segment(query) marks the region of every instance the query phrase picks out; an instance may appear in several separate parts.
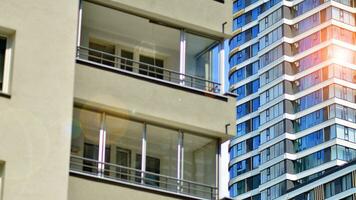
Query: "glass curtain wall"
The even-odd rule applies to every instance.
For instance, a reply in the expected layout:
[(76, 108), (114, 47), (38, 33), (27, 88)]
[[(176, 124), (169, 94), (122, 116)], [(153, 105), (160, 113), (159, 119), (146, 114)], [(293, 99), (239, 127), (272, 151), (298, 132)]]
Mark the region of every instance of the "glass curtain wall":
[[(78, 170), (87, 173), (108, 176), (120, 180), (139, 183), (170, 190), (191, 193), (189, 190), (206, 190), (208, 187), (194, 188), (186, 181), (190, 181), (216, 187), (217, 151), (217, 139), (203, 137), (197, 135), (163, 127), (130, 120), (99, 112), (78, 108), (74, 108), (72, 133), (71, 160), (71, 169)], [(177, 187), (177, 179), (188, 180), (180, 182), (180, 188)], [(141, 170), (148, 172), (143, 176)], [(99, 162), (105, 162), (102, 167), (102, 169)]]

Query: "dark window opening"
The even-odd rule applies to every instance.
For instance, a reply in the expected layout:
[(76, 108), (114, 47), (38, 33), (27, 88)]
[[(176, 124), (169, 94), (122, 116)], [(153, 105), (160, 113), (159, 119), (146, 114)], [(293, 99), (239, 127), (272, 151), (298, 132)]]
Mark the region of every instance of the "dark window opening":
[(0, 91), (2, 90), (3, 86), (4, 72), (5, 58), (6, 46), (6, 42), (7, 42), (6, 38), (0, 36)]

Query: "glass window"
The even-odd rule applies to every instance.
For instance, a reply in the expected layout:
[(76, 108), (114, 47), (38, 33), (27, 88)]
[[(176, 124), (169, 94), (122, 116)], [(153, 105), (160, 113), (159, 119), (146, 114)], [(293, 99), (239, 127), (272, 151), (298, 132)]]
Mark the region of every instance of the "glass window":
[(255, 80), (252, 82), (252, 93), (256, 93), (258, 91), (259, 87), (259, 79)]
[(258, 129), (260, 124), (260, 117), (258, 116), (252, 119), (252, 131), (254, 131)]
[[(106, 130), (106, 147), (110, 149), (110, 159), (105, 161), (112, 163), (122, 166), (136, 169), (141, 170), (142, 139), (143, 129), (143, 124), (136, 122), (127, 120), (122, 118), (118, 118), (113, 116), (107, 115), (105, 120)], [(126, 169), (120, 168), (113, 168), (109, 169), (116, 172), (115, 176), (120, 179), (133, 180), (134, 174), (127, 174), (130, 172)], [(153, 167), (146, 167), (146, 170), (160, 174), (160, 165), (158, 161), (158, 165)], [(146, 177), (156, 180), (148, 183), (152, 185), (159, 186), (159, 179), (156, 175), (156, 177)]]
[(237, 125), (236, 124), (237, 132), (237, 136), (239, 137), (248, 133), (250, 128), (249, 129), (250, 125), (250, 122), (248, 121), (246, 121), (241, 123)]
[(252, 150), (253, 150), (257, 149), (260, 145), (260, 136), (259, 135), (254, 137), (253, 136), (252, 143)]
[(250, 109), (249, 102), (247, 102), (241, 105), (237, 106), (237, 118), (240, 118), (250, 113)]
[(253, 156), (252, 159), (252, 165), (253, 169), (256, 169), (260, 164), (260, 155), (255, 155), (257, 156)]
[(256, 38), (259, 32), (259, 26), (258, 25), (253, 27), (252, 28), (252, 38)]
[(258, 97), (252, 100), (252, 111), (250, 112), (254, 112), (257, 111), (260, 105), (260, 98)]
[[(165, 175), (173, 177), (177, 177), (177, 157), (178, 153), (177, 149), (178, 143), (178, 131), (164, 128), (150, 125), (147, 125), (146, 153), (151, 159), (157, 161), (149, 163), (149, 160), (146, 161), (146, 171)], [(173, 187), (174, 190), (174, 186), (167, 185), (166, 187)], [(155, 180), (153, 176), (150, 178)]]
[(230, 196), (233, 197), (237, 196), (245, 192), (245, 184), (246, 186), (245, 180), (241, 180), (243, 181), (240, 181), (236, 183), (235, 183), (229, 188)]
[[(140, 68), (139, 71), (140, 74), (146, 75), (160, 79), (163, 79), (163, 75), (164, 61), (160, 59), (157, 59), (152, 57), (141, 55), (140, 54), (139, 61), (142, 63), (146, 63), (144, 64), (140, 64), (139, 67)], [(146, 65), (147, 64), (149, 65)]]
[[(218, 82), (219, 59), (219, 41), (214, 40), (209, 38), (196, 35), (190, 33), (186, 33), (186, 59), (185, 57), (186, 63), (186, 74), (199, 77), (204, 79), (213, 81)], [(205, 82), (200, 82), (197, 80), (193, 83), (197, 88), (206, 89)], [(185, 81), (189, 81), (186, 77)]]
[(183, 179), (206, 184), (211, 185), (215, 185), (216, 183), (215, 177), (216, 171), (216, 161), (217, 145), (217, 141), (214, 139), (207, 138), (185, 133), (184, 136), (184, 170)]
[(257, 54), (259, 50), (259, 43), (255, 43), (254, 45), (253, 43), (251, 50), (252, 48), (251, 56), (253, 56), (257, 55)]
[(121, 50), (121, 57), (125, 58), (127, 59), (121, 59), (121, 63), (120, 68), (125, 70), (132, 71), (133, 71), (133, 67), (132, 69), (133, 64), (134, 54), (133, 52), (124, 50)]
[(294, 142), (295, 150), (295, 152), (299, 152), (313, 147), (324, 142), (323, 134), (323, 130), (319, 130), (317, 131), (312, 133), (308, 135), (298, 139)]
[[(96, 51), (89, 51), (89, 60), (95, 62), (110, 66), (114, 67), (115, 65), (115, 56), (114, 58), (115, 50), (115, 45), (109, 42), (95, 39), (90, 39), (89, 44), (89, 48), (94, 50)], [(104, 54), (100, 52), (104, 52), (106, 54)]]
[[(91, 111), (77, 108), (74, 108), (73, 113), (72, 133), (71, 150), (71, 154), (77, 156), (83, 157), (88, 159), (99, 160), (99, 135), (101, 128), (101, 114), (96, 112)], [(98, 163), (91, 161), (83, 161), (79, 160), (75, 162), (71, 162), (71, 168), (74, 169), (91, 173), (96, 174), (98, 173)], [(76, 163), (78, 162), (84, 162), (82, 163)]]
[(239, 100), (245, 97), (246, 97), (246, 86), (244, 85), (236, 89), (237, 100)]
[(252, 63), (252, 75), (255, 74), (257, 74), (259, 69), (259, 61), (255, 61), (257, 62)]
[(0, 91), (3, 90), (4, 73), (5, 58), (6, 46), (6, 42), (7, 42), (6, 38), (0, 36)]

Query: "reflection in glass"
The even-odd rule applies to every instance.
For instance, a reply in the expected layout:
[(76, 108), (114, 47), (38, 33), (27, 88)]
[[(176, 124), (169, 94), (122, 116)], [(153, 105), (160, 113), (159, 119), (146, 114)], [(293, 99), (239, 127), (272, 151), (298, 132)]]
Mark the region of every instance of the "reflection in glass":
[[(134, 156), (141, 153), (142, 139), (141, 141), (142, 136), (143, 124), (136, 122), (108, 115), (105, 120), (106, 128), (106, 145), (111, 147), (111, 162), (124, 167), (135, 168), (136, 164), (133, 162), (137, 162)], [(117, 178), (127, 180), (135, 175), (129, 173), (131, 172), (125, 168), (116, 167), (115, 169), (111, 167), (112, 174), (113, 172)], [(137, 169), (141, 170), (141, 166)], [(107, 159), (106, 162), (110, 162)]]
[[(71, 154), (89, 159), (98, 160), (99, 150), (99, 138), (101, 118), (101, 114), (96, 112), (91, 111), (82, 109), (74, 108), (73, 113), (72, 137), (71, 148)], [(98, 163), (93, 161), (85, 160), (82, 165), (76, 164), (70, 167), (92, 173), (98, 173)], [(78, 169), (82, 167), (83, 165), (82, 169)]]
[(216, 140), (185, 133), (184, 138), (184, 172), (183, 179), (198, 182), (210, 185), (215, 185), (216, 163), (216, 157), (217, 145)]
[[(219, 73), (218, 69), (219, 61), (219, 48), (218, 41), (204, 37), (188, 33), (186, 35), (186, 74), (202, 78), (202, 79), (211, 80), (217, 82), (219, 77), (217, 76)], [(186, 77), (185, 80), (186, 85), (196, 87), (202, 89), (210, 88), (212, 86), (206, 85), (208, 83), (196, 79), (194, 80), (189, 79), (189, 77)]]
[[(147, 151), (146, 149), (147, 154), (146, 163), (146, 171), (165, 175), (173, 177), (177, 177), (177, 171), (178, 141), (178, 131), (173, 130), (151, 125), (147, 125)], [(154, 181), (162, 181), (161, 187), (173, 189), (171, 185), (165, 185), (164, 180), (159, 180), (159, 177), (150, 176)], [(154, 184), (158, 186), (158, 182)]]

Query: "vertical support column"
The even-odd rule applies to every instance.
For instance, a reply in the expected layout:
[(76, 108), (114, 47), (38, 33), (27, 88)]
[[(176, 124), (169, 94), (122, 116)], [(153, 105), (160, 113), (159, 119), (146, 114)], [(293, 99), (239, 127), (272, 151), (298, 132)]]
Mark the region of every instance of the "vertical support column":
[(78, 15), (77, 30), (77, 47), (79, 47), (81, 42), (81, 35), (82, 19), (82, 4), (83, 4), (82, 0), (79, 0), (79, 8)]
[(185, 76), (184, 75), (186, 72), (186, 34), (185, 30), (181, 30), (180, 33), (180, 69), (179, 71), (181, 75), (180, 76), (180, 83), (181, 85), (185, 85), (184, 80), (185, 80)]
[(225, 93), (225, 86), (226, 82), (225, 77), (225, 56), (224, 41), (222, 41), (220, 45), (219, 58), (219, 74), (220, 84), (221, 84), (219, 88), (221, 94)]
[(98, 162), (99, 160), (98, 167), (98, 172), (99, 176), (103, 176), (105, 171), (105, 163), (104, 165), (105, 160), (105, 156), (106, 138), (106, 129), (105, 124), (106, 114), (104, 113), (103, 112), (101, 122), (101, 126), (99, 136), (99, 147)]
[(183, 131), (179, 130), (178, 137), (177, 157), (177, 175), (178, 183), (177, 181), (178, 186), (177, 187), (177, 191), (181, 191), (182, 182), (180, 180), (184, 179), (183, 178), (183, 156), (184, 152), (183, 137)]
[(146, 169), (146, 156), (147, 140), (147, 124), (145, 123), (143, 124), (142, 141), (142, 147), (141, 164), (141, 184), (144, 184), (145, 173)]

